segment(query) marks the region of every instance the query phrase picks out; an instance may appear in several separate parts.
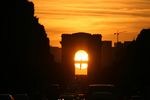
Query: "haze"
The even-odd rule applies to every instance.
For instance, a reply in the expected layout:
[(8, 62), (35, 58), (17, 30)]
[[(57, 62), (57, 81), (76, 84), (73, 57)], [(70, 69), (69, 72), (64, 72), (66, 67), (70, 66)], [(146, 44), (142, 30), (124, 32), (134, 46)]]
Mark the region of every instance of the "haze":
[(150, 0), (124, 0), (126, 1), (120, 0), (74, 0), (76, 1), (68, 0), (30, 0), (28, 1), (33, 1), (35, 8), (35, 16), (37, 16), (38, 17), (41, 24), (44, 25), (47, 34), (50, 39), (50, 45), (52, 46), (56, 46), (61, 47), (60, 43), (61, 39), (61, 34), (66, 33), (71, 34), (69, 33), (82, 32), (86, 32), (94, 34), (102, 34), (102, 39), (105, 40), (109, 40), (116, 41), (116, 37), (114, 34), (116, 31), (121, 32), (119, 36), (119, 41), (124, 41), (133, 40), (137, 35), (140, 31), (141, 29), (146, 28), (150, 28)]

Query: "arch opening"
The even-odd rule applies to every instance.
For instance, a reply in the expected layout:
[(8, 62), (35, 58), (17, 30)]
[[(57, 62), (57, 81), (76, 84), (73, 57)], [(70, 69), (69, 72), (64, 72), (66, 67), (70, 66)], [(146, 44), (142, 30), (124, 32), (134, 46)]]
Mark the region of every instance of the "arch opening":
[(75, 54), (74, 58), (75, 64), (74, 62), (75, 70), (75, 75), (87, 75), (88, 63), (89, 58), (88, 57), (88, 53), (84, 50), (78, 50)]

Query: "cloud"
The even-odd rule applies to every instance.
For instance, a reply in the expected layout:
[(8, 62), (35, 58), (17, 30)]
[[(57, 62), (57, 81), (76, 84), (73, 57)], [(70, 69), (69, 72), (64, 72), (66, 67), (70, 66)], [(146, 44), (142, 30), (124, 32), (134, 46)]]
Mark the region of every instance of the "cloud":
[(66, 15), (73, 16), (102, 16), (115, 15), (120, 16), (118, 15), (125, 16), (135, 16), (146, 17), (150, 17), (150, 9), (119, 9), (121, 10), (115, 9), (116, 10), (108, 9), (104, 9), (92, 10), (87, 9), (83, 10), (52, 10), (48, 11), (50, 10), (46, 11), (37, 11), (36, 14), (42, 14), (46, 16), (48, 15), (51, 16), (49, 15), (54, 16), (54, 15), (57, 16), (68, 16)]
[[(104, 34), (109, 33), (114, 31), (118, 28), (121, 30), (128, 30), (134, 33), (127, 37), (135, 37), (137, 31), (142, 28), (147, 27), (149, 26), (150, 20), (150, 0), (76, 0), (72, 1), (68, 0), (31, 0), (34, 2), (35, 6), (35, 16), (39, 17), (41, 23), (46, 27), (46, 31), (50, 38), (53, 42), (50, 42), (54, 44), (54, 40), (57, 41), (56, 40), (60, 41), (60, 37), (62, 33), (70, 33), (78, 31), (85, 31), (98, 33), (101, 32)], [(58, 43), (60, 42), (56, 43), (55, 44), (60, 44)]]

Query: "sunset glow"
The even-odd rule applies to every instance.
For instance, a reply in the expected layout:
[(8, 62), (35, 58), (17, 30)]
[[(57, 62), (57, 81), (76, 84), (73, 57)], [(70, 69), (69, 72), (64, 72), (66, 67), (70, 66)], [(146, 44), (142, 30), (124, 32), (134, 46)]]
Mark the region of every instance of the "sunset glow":
[(75, 75), (87, 75), (88, 59), (88, 55), (84, 50), (80, 50), (76, 52), (75, 55), (75, 59), (74, 57), (75, 63)]
[(79, 50), (75, 55), (75, 61), (88, 61), (88, 54), (83, 50)]
[(47, 33), (47, 35), (50, 39), (50, 45), (54, 46), (58, 46), (60, 47), (61, 34), (65, 33), (69, 34), (77, 32), (86, 32), (94, 34), (102, 34), (103, 38), (101, 39), (106, 40), (111, 40), (116, 43), (116, 36), (113, 36), (115, 32), (119, 31), (123, 32), (119, 35), (119, 40), (122, 41), (132, 40), (136, 38), (137, 34), (139, 33), (141, 29), (150, 27), (149, 22), (150, 24), (150, 0), (124, 0), (126, 1), (120, 0), (77, 0), (73, 1), (67, 0), (30, 0), (28, 1), (33, 1), (35, 8), (35, 14), (39, 19), (40, 23), (44, 25)]

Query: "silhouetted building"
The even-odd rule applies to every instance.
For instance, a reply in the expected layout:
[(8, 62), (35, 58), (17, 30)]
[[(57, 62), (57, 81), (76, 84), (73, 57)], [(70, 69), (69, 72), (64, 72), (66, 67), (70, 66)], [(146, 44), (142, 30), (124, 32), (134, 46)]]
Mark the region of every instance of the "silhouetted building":
[(101, 56), (101, 63), (102, 67), (107, 67), (107, 68), (111, 66), (113, 62), (114, 58), (114, 54), (113, 50), (114, 52), (112, 45), (112, 41), (102, 41), (102, 45)]
[(121, 42), (115, 42), (114, 45), (114, 47), (119, 48), (123, 48), (123, 43)]
[(124, 41), (124, 44), (123, 44), (125, 48), (129, 46), (129, 44), (130, 46), (133, 41)]
[(88, 33), (80, 32), (79, 33), (67, 34), (62, 34), (62, 39), (61, 43), (62, 47), (62, 64), (64, 68), (65, 74), (66, 79), (71, 79), (75, 78), (75, 74), (74, 59), (75, 53), (79, 50), (85, 50), (88, 54), (89, 58), (88, 65), (88, 76), (89, 80), (91, 80), (95, 81), (96, 77), (100, 76), (99, 74), (101, 73), (100, 70), (101, 65), (100, 67), (101, 45), (101, 38), (102, 38), (101, 34), (95, 34), (93, 35)]
[(150, 80), (149, 75), (150, 77), (150, 72), (149, 68), (150, 64), (149, 62), (150, 62), (149, 56), (150, 58), (150, 47), (149, 43), (150, 37), (150, 29), (142, 29), (138, 35), (136, 39), (137, 40), (132, 41), (130, 45), (126, 48), (126, 50), (125, 54), (121, 57), (122, 59), (119, 63), (118, 67), (122, 69), (119, 69), (121, 73), (119, 74), (121, 77), (120, 82), (122, 87), (121, 89), (125, 95), (131, 95), (135, 94), (143, 97), (139, 100), (149, 100)]
[(60, 63), (61, 63), (61, 48), (57, 47), (50, 47), (50, 51), (51, 53), (54, 57), (55, 62)]
[(112, 47), (112, 41), (104, 40), (106, 41), (102, 41), (102, 47), (105, 48), (103, 47), (110, 48)]

